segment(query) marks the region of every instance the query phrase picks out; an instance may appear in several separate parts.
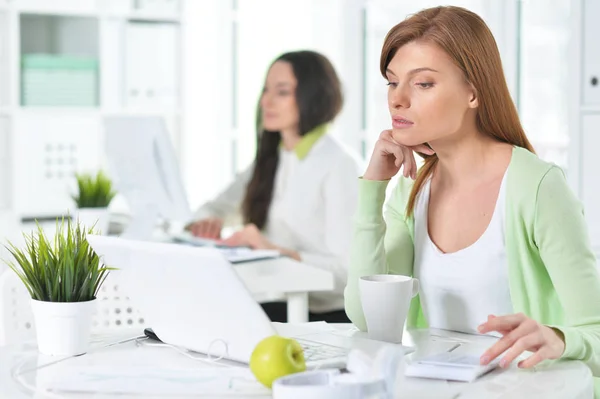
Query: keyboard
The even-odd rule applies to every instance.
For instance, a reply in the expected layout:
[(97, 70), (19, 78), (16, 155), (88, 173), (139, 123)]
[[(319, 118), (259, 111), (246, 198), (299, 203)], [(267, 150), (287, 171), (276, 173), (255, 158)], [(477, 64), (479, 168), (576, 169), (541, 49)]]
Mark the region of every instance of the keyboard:
[(302, 346), (304, 353), (304, 357), (308, 368), (319, 367), (325, 365), (332, 366), (336, 365), (345, 366), (349, 349), (316, 342), (299, 338), (293, 338)]

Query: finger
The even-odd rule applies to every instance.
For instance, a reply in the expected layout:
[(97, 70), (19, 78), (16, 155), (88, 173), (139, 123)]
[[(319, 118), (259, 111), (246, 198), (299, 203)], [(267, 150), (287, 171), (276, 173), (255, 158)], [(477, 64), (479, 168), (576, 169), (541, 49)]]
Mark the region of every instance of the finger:
[(403, 171), (402, 169), (403, 176), (407, 178), (412, 175), (412, 164), (410, 160), (410, 151), (408, 148), (404, 147), (400, 147), (402, 152), (402, 165)]
[(217, 229), (215, 233), (215, 239), (221, 239), (222, 229), (223, 229), (223, 225), (220, 221), (217, 225)]
[(393, 155), (395, 158), (394, 164), (395, 162), (396, 167), (400, 167), (404, 161), (403, 148), (399, 145), (393, 142), (386, 140), (380, 140), (380, 151), (385, 155)]
[(507, 352), (500, 362), (500, 367), (505, 368), (509, 366), (513, 361), (525, 351), (538, 346), (542, 343), (542, 338), (540, 334), (531, 333), (517, 340)]
[(220, 240), (220, 244), (233, 247), (241, 246), (241, 242), (237, 239), (233, 237), (230, 237), (226, 239), (221, 241)]
[(218, 221), (214, 220), (210, 222), (209, 227), (208, 234), (210, 238), (214, 238), (215, 239), (219, 238), (220, 234), (220, 224)]
[(207, 230), (206, 237), (204, 238), (212, 239), (216, 238), (215, 232), (214, 228), (212, 224), (210, 224)]
[(519, 313), (515, 314), (495, 317), (490, 319), (486, 322), (482, 324), (478, 327), (478, 331), (483, 334), (493, 331), (509, 330), (510, 331), (514, 329), (520, 325), (526, 318), (525, 314)]
[(481, 357), (481, 364), (487, 364), (494, 359), (506, 351), (510, 348), (521, 338), (531, 333), (532, 331), (530, 324), (524, 322), (516, 328), (499, 340), (486, 351), (484, 353)]
[(208, 228), (206, 221), (205, 221), (198, 223), (198, 236), (201, 237), (205, 237), (207, 236)]
[(262, 234), (258, 228), (253, 224), (248, 224), (245, 229), (247, 233), (247, 243), (253, 248), (255, 248), (262, 238)]
[(255, 224), (251, 223), (246, 226), (249, 230), (250, 230), (254, 232), (259, 232), (259, 230)]
[(416, 178), (417, 168), (416, 159), (415, 161), (414, 153), (411, 149), (404, 147), (406, 148), (406, 152), (404, 153), (405, 161), (405, 165), (407, 162), (410, 163), (410, 176), (413, 180)]
[(392, 134), (392, 130), (390, 129), (388, 130), (383, 130), (380, 134), (379, 139), (390, 141), (391, 141), (397, 144), (399, 144), (394, 141)]
[[(397, 167), (401, 167), (405, 162), (406, 159), (404, 155), (403, 148), (403, 147), (396, 145), (395, 144), (394, 151), (394, 155), (396, 159), (395, 163)], [(406, 169), (406, 165), (404, 165), (405, 170)], [(406, 177), (409, 175), (405, 175)]]
[(544, 346), (537, 351), (526, 359), (519, 362), (518, 365), (519, 368), (530, 368), (535, 366), (541, 362), (549, 358), (548, 354), (547, 356), (547, 351), (545, 346)]
[[(503, 336), (509, 333), (510, 333), (511, 330), (501, 330), (496, 332), (500, 333)], [(487, 321), (491, 321), (489, 320), (496, 318), (497, 316), (493, 315), (488, 315)]]
[(413, 151), (429, 155), (431, 155), (435, 154), (435, 151), (425, 144), (421, 144), (419, 145), (408, 147)]
[(240, 246), (243, 240), (242, 239), (242, 233), (240, 232), (236, 232), (228, 238), (222, 241), (221, 240), (222, 244), (230, 246)]

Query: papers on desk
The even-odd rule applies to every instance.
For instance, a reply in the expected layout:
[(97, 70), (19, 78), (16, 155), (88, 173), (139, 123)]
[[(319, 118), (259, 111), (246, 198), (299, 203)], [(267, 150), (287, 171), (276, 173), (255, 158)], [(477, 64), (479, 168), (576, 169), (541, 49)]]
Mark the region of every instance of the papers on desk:
[(243, 248), (239, 247), (235, 248), (228, 248), (220, 247), (218, 248), (228, 261), (235, 264), (260, 260), (279, 258), (281, 255), (277, 250), (254, 250), (247, 248)]
[(204, 246), (213, 247), (217, 246), (217, 241), (212, 239), (208, 239), (197, 237), (188, 232), (184, 231), (184, 232), (177, 233), (172, 235), (171, 238), (174, 242), (179, 243), (195, 246), (206, 247)]
[(185, 232), (171, 236), (173, 241), (179, 243), (195, 246), (204, 247), (213, 247), (218, 249), (228, 261), (235, 264), (260, 260), (279, 258), (281, 255), (277, 250), (255, 250), (245, 247), (233, 247), (219, 246), (215, 240), (199, 238)]
[(52, 381), (48, 381), (45, 385), (46, 390), (53, 392), (88, 393), (116, 395), (149, 395), (154, 396), (163, 395), (169, 397), (178, 395), (213, 396), (244, 394), (244, 396), (259, 396), (270, 395), (270, 391), (258, 383), (248, 368), (228, 367), (204, 368), (185, 368), (179, 369), (150, 366), (145, 367), (93, 366), (85, 366), (74, 369), (68, 374), (57, 375)]

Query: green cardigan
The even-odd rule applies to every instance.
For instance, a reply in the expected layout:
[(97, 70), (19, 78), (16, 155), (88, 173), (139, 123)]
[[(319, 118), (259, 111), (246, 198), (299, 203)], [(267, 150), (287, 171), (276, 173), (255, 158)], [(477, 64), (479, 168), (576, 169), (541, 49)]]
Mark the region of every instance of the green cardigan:
[[(562, 358), (582, 360), (589, 366), (594, 376), (600, 377), (600, 283), (595, 256), (591, 248), (581, 205), (568, 186), (562, 170), (557, 166), (543, 161), (523, 148), (515, 146), (507, 173), (505, 223), (508, 276), (512, 303), (515, 312), (521, 312), (541, 323), (557, 328), (564, 333), (566, 346)], [(387, 204), (384, 221), (383, 209), (388, 181), (374, 181), (360, 180), (358, 208), (355, 221), (347, 285), (345, 291), (345, 305), (348, 316), (359, 329), (366, 330), (366, 325), (360, 301), (358, 283), (359, 277), (374, 274), (388, 274), (413, 275), (413, 241), (414, 219), (404, 215), (412, 184), (411, 180), (401, 177)], [(418, 296), (411, 303), (407, 323), (407, 327), (427, 327)], [(599, 380), (595, 379), (598, 393)]]

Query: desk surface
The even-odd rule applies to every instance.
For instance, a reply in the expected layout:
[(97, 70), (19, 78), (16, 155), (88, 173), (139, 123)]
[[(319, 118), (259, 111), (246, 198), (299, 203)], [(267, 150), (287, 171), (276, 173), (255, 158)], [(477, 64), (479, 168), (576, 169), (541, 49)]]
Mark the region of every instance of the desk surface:
[(250, 291), (255, 294), (278, 292), (282, 293), (299, 292), (330, 291), (334, 289), (334, 278), (332, 273), (294, 260), (286, 257), (242, 263), (234, 265), (235, 270)]
[[(135, 381), (149, 389), (173, 389), (155, 397), (177, 397), (174, 390), (193, 374), (197, 381), (199, 374), (203, 374), (206, 389), (222, 389), (223, 384), (236, 397), (269, 398), (271, 393), (250, 378), (246, 369), (220, 367), (216, 378), (214, 374), (215, 367), (189, 358), (170, 348), (149, 346), (147, 342), (130, 341), (125, 343), (95, 350), (84, 356), (69, 359), (43, 368), (38, 368), (55, 360), (38, 354), (33, 343), (0, 348), (0, 397), (17, 398), (54, 398), (58, 397), (73, 398), (105, 398), (114, 396), (88, 392), (70, 393), (45, 393), (39, 390), (51, 382), (63, 379), (73, 380), (76, 373), (89, 372), (85, 377), (103, 378), (103, 383), (111, 384), (116, 379)], [(590, 371), (582, 362), (566, 361), (533, 370), (519, 370), (514, 366), (506, 370), (498, 369), (471, 384), (403, 377), (403, 365), (399, 370), (396, 397), (401, 398), (528, 398), (563, 398), (580, 399), (593, 397), (593, 379)], [(480, 337), (433, 330), (414, 330), (407, 333), (404, 344), (417, 346), (417, 351), (409, 357), (445, 350), (459, 342), (464, 344), (456, 351), (481, 351), (494, 340), (489, 337)], [(348, 325), (337, 325), (328, 333), (343, 342), (356, 342), (358, 347), (365, 336)], [(125, 337), (111, 335), (97, 338), (95, 348), (116, 342)], [(146, 395), (121, 395), (118, 398), (140, 398)], [(167, 373), (177, 373), (177, 384), (173, 384), (173, 378)], [(215, 395), (208, 392), (205, 397)]]

